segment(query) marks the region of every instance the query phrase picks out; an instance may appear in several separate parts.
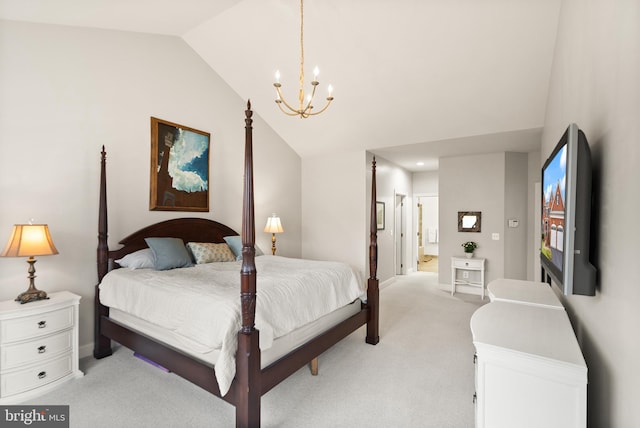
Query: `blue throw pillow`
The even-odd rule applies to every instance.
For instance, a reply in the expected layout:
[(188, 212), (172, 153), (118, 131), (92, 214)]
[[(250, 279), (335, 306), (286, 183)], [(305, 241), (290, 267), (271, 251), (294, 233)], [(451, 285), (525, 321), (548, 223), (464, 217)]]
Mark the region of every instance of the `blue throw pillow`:
[[(236, 260), (242, 260), (242, 238), (238, 234), (234, 236), (228, 236), (223, 238), (232, 251), (236, 257)], [(254, 245), (255, 251), (255, 256), (260, 256), (264, 254), (257, 245)]]
[(167, 270), (175, 268), (187, 267), (194, 266), (190, 256), (187, 251), (183, 241), (179, 238), (145, 238), (145, 241), (152, 251), (155, 259), (154, 266), (156, 270)]

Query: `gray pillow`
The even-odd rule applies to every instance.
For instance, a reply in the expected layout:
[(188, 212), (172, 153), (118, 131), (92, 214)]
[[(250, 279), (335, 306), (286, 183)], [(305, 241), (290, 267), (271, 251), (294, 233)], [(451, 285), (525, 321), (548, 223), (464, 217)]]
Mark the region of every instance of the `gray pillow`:
[[(236, 257), (236, 260), (242, 260), (242, 238), (238, 234), (234, 236), (227, 236), (223, 238), (232, 251)], [(257, 245), (254, 245), (255, 252), (255, 256), (260, 256), (264, 254)]]
[(124, 268), (129, 268), (133, 270), (138, 269), (150, 268), (154, 268), (154, 256), (152, 251), (149, 247), (126, 255), (122, 258), (114, 261)]
[(167, 270), (175, 268), (187, 267), (194, 266), (182, 239), (178, 238), (145, 238), (145, 241), (152, 251), (155, 259), (154, 266), (156, 270)]

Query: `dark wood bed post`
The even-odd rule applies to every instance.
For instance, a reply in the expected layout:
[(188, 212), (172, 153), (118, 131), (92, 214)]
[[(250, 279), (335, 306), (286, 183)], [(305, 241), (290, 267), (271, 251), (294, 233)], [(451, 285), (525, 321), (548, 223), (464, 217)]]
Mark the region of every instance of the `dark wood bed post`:
[(379, 342), (379, 282), (377, 278), (377, 260), (378, 256), (377, 247), (377, 208), (376, 201), (377, 197), (376, 180), (376, 162), (374, 157), (372, 163), (372, 177), (370, 229), (369, 264), (370, 276), (368, 280), (367, 295), (367, 305), (369, 308), (369, 319), (367, 323), (367, 327), (366, 342), (374, 345)]
[(101, 358), (106, 357), (112, 354), (111, 343), (110, 339), (100, 334), (100, 320), (101, 316), (108, 316), (110, 312), (108, 308), (100, 304), (99, 289), (99, 284), (108, 271), (108, 254), (109, 250), (107, 241), (108, 235), (107, 207), (106, 184), (106, 154), (104, 146), (102, 146), (101, 157), (100, 191), (99, 200), (99, 221), (98, 242), (97, 255), (98, 283), (95, 287), (94, 299), (94, 349), (93, 353), (95, 358)]
[(253, 173), (252, 136), (252, 112), (249, 100), (245, 112), (245, 142), (244, 183), (242, 229), (242, 247), (241, 288), (242, 328), (238, 335), (238, 348), (236, 356), (236, 371), (237, 391), (238, 395), (236, 405), (236, 427), (260, 427), (260, 402), (262, 393), (261, 380), (261, 368), (259, 342), (259, 332), (255, 327), (256, 291), (255, 236)]

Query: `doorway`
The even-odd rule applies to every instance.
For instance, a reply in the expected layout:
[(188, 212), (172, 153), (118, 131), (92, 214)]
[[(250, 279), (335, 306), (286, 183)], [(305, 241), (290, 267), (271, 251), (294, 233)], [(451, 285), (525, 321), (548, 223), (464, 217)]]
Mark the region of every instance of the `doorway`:
[(422, 195), (417, 197), (417, 262), (417, 270), (425, 272), (438, 272), (439, 236), (438, 201), (438, 195)]

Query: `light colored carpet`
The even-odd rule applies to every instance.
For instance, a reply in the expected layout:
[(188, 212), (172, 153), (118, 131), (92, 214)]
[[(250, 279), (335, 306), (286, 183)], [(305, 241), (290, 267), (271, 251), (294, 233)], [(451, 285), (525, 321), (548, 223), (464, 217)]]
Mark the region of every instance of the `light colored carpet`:
[[(364, 342), (364, 327), (357, 331), (319, 357), (320, 374), (315, 378), (304, 367), (264, 396), (262, 400), (262, 427), (401, 427), (466, 428), (474, 426), (474, 383), (473, 348), (469, 326), (470, 315), (483, 303), (477, 295), (451, 294), (438, 284), (436, 274), (420, 272), (399, 278), (392, 284), (381, 291), (380, 328), (380, 343), (374, 347)], [(175, 375), (166, 373), (132, 356), (132, 352), (119, 346), (112, 356), (101, 360), (89, 358), (80, 361), (85, 375), (44, 396), (31, 400), (30, 404), (70, 404), (70, 421), (73, 428), (184, 427), (235, 427), (233, 406), (209, 394)]]

